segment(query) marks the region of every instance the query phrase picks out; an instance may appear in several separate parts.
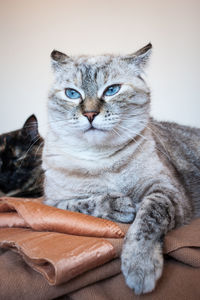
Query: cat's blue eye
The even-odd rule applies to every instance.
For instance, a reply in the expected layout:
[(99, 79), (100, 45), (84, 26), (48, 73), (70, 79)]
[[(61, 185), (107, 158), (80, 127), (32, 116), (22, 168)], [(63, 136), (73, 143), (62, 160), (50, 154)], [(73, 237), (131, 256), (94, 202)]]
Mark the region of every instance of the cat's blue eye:
[(75, 90), (70, 88), (67, 88), (65, 91), (66, 96), (71, 99), (77, 99), (81, 98), (81, 94)]
[(117, 85), (113, 85), (107, 88), (104, 93), (104, 96), (113, 96), (114, 95), (120, 90), (121, 86), (116, 84)]

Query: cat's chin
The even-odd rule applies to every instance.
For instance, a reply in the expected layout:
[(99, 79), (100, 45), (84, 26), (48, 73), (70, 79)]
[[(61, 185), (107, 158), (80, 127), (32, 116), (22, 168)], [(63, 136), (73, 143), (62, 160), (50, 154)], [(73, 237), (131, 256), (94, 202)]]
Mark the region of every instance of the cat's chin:
[(84, 137), (87, 141), (88, 143), (93, 144), (97, 144), (97, 145), (101, 144), (107, 140), (108, 136), (108, 132), (107, 130), (103, 130), (92, 128), (88, 130), (83, 133)]

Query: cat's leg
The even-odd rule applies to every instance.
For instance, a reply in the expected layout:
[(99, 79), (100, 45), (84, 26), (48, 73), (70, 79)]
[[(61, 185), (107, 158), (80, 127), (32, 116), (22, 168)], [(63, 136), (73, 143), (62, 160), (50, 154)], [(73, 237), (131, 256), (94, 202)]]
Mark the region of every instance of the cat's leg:
[(136, 214), (137, 206), (133, 202), (130, 197), (126, 197), (118, 194), (113, 193), (111, 194), (95, 195), (90, 197), (89, 199), (73, 199), (66, 201), (62, 201), (56, 205), (56, 207), (68, 210), (75, 211), (83, 213), (92, 215), (98, 217), (120, 222), (127, 223), (133, 222)]
[[(155, 192), (143, 199), (141, 206), (132, 225), (131, 225), (125, 238), (121, 259), (122, 259), (122, 269), (127, 285), (134, 290), (136, 294), (146, 293), (152, 291), (155, 287), (156, 281), (161, 277), (163, 266), (163, 256), (162, 251), (163, 239), (166, 233), (175, 226), (176, 206), (177, 204), (172, 203), (173, 199), (173, 192), (169, 196), (160, 192)], [(178, 195), (174, 194), (174, 198)]]

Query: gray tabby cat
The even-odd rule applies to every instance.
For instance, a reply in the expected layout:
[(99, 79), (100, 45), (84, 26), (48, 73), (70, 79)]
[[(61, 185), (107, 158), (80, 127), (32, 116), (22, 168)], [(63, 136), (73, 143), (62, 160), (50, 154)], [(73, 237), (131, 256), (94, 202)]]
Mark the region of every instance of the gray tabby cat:
[(199, 199), (200, 191), (200, 130), (168, 123), (157, 122), (150, 118), (150, 92), (142, 76), (144, 67), (149, 57), (152, 45), (148, 45), (132, 55), (122, 56), (105, 55), (101, 56), (84, 56), (70, 57), (57, 51), (52, 52), (52, 64), (55, 76), (55, 81), (50, 92), (48, 104), (49, 125), (43, 153), (43, 166), (45, 170), (45, 190), (46, 204), (69, 210), (81, 212), (104, 218), (127, 223), (132, 223), (125, 239), (122, 255), (122, 271), (128, 286), (134, 290), (136, 294), (146, 293), (153, 290), (157, 281), (161, 275), (163, 267), (163, 257), (162, 252), (163, 238), (168, 231), (178, 226), (188, 223), (191, 219), (200, 215), (200, 203)]

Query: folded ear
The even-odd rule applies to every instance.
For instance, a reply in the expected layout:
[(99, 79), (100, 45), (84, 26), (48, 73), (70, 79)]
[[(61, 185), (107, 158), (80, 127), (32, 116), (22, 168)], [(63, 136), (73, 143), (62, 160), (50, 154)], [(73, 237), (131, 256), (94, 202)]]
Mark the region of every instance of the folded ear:
[(57, 70), (59, 68), (60, 68), (61, 65), (66, 63), (69, 58), (70, 57), (65, 54), (56, 50), (54, 50), (51, 52), (52, 66), (54, 70)]
[(152, 51), (152, 45), (153, 44), (149, 43), (147, 45), (137, 51), (132, 54), (125, 56), (124, 58), (128, 63), (132, 63), (141, 69), (145, 67), (145, 66), (148, 61)]

